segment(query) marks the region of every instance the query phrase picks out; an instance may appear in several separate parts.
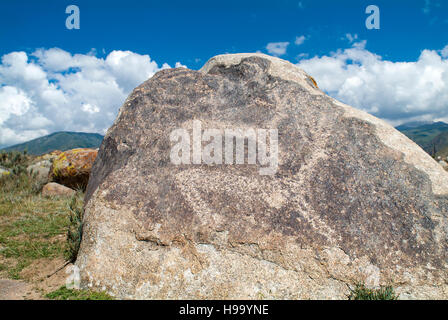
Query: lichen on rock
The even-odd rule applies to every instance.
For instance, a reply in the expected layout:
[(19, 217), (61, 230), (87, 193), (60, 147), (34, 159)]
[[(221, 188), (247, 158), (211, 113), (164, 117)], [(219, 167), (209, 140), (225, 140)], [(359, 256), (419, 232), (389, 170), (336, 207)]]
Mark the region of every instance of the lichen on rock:
[[(105, 289), (118, 298), (173, 299), (255, 299), (262, 296), (268, 299), (343, 299), (349, 295), (349, 285), (362, 281), (370, 286), (393, 285), (401, 298), (448, 298), (447, 257), (448, 173), (414, 143), (383, 121), (330, 98), (321, 91), (304, 71), (287, 61), (260, 54), (237, 54), (213, 57), (199, 72), (183, 68), (163, 70), (135, 89), (122, 106), (116, 120), (105, 136), (94, 165), (87, 189), (82, 244), (76, 264), (80, 267), (83, 285)], [(278, 169), (275, 175), (261, 176), (258, 172), (259, 165), (175, 165), (170, 162), (170, 132), (181, 127), (190, 132), (193, 120), (201, 120), (204, 129), (259, 128), (278, 130)]]

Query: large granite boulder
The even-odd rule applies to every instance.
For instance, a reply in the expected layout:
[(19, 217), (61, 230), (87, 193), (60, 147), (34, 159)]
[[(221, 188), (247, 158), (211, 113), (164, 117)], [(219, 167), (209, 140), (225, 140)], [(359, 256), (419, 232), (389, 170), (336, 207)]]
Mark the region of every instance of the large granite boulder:
[(59, 150), (55, 150), (45, 154), (41, 155), (35, 158), (34, 162), (46, 161), (47, 160), (51, 162), (52, 162), (63, 152)]
[[(87, 189), (82, 243), (76, 264), (80, 269), (83, 286), (106, 290), (119, 298), (181, 299), (252, 298), (283, 299), (346, 299), (352, 284), (363, 282), (369, 286), (392, 285), (401, 298), (448, 298), (448, 223), (448, 173), (416, 144), (381, 120), (332, 99), (319, 90), (312, 78), (296, 66), (280, 59), (260, 54), (238, 54), (213, 57), (199, 72), (182, 68), (161, 71), (135, 89), (123, 105), (115, 122), (106, 135), (99, 151)], [(228, 154), (222, 150), (218, 134), (228, 133), (225, 129), (246, 130), (249, 139), (240, 136), (247, 157), (242, 164), (233, 162), (233, 142)], [(257, 145), (256, 162), (251, 144), (256, 140)], [(267, 135), (270, 153), (265, 155)]]
[(70, 188), (85, 190), (88, 183), (93, 164), (99, 150), (87, 148), (77, 148), (60, 153), (53, 161), (49, 174), (49, 180), (61, 184)]

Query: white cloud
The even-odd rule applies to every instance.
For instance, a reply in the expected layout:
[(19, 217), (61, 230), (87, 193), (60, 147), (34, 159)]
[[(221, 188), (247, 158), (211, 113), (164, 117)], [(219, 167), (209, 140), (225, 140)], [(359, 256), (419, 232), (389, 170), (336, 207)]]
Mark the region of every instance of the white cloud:
[(277, 42), (273, 43), (268, 43), (266, 47), (266, 49), (268, 52), (268, 53), (276, 56), (280, 56), (285, 54), (288, 46), (289, 44), (289, 42)]
[(395, 62), (389, 61), (367, 50), (365, 41), (354, 44), (352, 48), (338, 51), (328, 56), (316, 57), (301, 61), (297, 64), (315, 78), (320, 88), (327, 92), (332, 96), (346, 103), (369, 112), (394, 124), (406, 121), (421, 120), (448, 120), (448, 60), (436, 51), (432, 50), (423, 50), (418, 60), (413, 62)]
[[(161, 67), (147, 55), (142, 55), (129, 51), (112, 51), (103, 59), (95, 56), (96, 50), (92, 49), (88, 54), (73, 54), (57, 48), (51, 49), (40, 49), (29, 55), (24, 52), (12, 52), (3, 56), (0, 65), (0, 147), (26, 141), (52, 132), (61, 130), (105, 133), (115, 118), (119, 108), (133, 88), (149, 78), (161, 69), (170, 68), (165, 62)], [(177, 61), (176, 67), (182, 65)]]
[(356, 34), (353, 35), (349, 33), (348, 32), (345, 36), (345, 40), (346, 39), (351, 43), (352, 43), (356, 40), (358, 39), (358, 35)]
[(175, 64), (175, 68), (186, 68), (188, 67), (184, 65), (179, 62), (176, 62)]
[(28, 98), (24, 92), (14, 87), (10, 86), (5, 86), (0, 88), (0, 125), (8, 119), (10, 115), (16, 115), (20, 116), (27, 112), (30, 108), (32, 101)]
[(308, 53), (301, 53), (297, 55), (296, 58), (298, 61), (302, 59), (304, 59), (310, 56), (309, 55)]
[(92, 113), (97, 113), (101, 110), (95, 105), (93, 105), (86, 103), (88, 104), (83, 104), (82, 106), (82, 110), (88, 113), (94, 114)]
[[(72, 54), (60, 49), (39, 49), (29, 56), (24, 52), (13, 52), (2, 56), (0, 66), (0, 147), (22, 142), (56, 131), (65, 130), (104, 133), (114, 120), (119, 108), (132, 89), (162, 69), (169, 68), (168, 64), (164, 63), (160, 66), (147, 55), (142, 55), (129, 51), (112, 51), (104, 58), (96, 58), (94, 50), (87, 54)], [(332, 96), (353, 106), (367, 111), (394, 124), (406, 121), (421, 120), (437, 120), (448, 121), (448, 45), (440, 50), (423, 50), (417, 61), (407, 62), (391, 62), (365, 49), (366, 41), (354, 43), (352, 47), (325, 56), (309, 58), (306, 53), (298, 54), (299, 65), (317, 80), (318, 86)], [(286, 53), (289, 42), (268, 43), (266, 48), (270, 54), (280, 56)], [(178, 62), (175, 67), (185, 67)], [(357, 35), (350, 35), (355, 40)]]
[(448, 45), (447, 45), (441, 50), (441, 54), (443, 58), (448, 58)]
[[(69, 53), (65, 51), (58, 48), (54, 48), (46, 50), (40, 49), (32, 54), (39, 59), (40, 63), (43, 67), (49, 71), (54, 71), (54, 72), (66, 70), (73, 66), (75, 59), (77, 61), (81, 55), (75, 55), (76, 59)], [(78, 62), (78, 66), (80, 65), (79, 60)]]
[(306, 39), (306, 37), (302, 35), (303, 36), (297, 36), (295, 40), (295, 44), (298, 45), (299, 45), (303, 44)]

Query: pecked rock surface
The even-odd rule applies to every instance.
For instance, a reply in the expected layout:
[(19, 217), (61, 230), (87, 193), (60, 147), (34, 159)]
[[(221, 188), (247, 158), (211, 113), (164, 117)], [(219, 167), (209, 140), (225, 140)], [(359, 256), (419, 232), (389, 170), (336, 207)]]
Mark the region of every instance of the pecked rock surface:
[[(314, 80), (300, 69), (286, 61), (260, 54), (237, 54), (213, 57), (199, 72), (182, 68), (161, 71), (133, 91), (122, 107), (116, 120), (105, 137), (92, 170), (87, 190), (82, 244), (76, 264), (80, 267), (82, 285), (104, 290), (120, 298), (155, 299), (345, 299), (352, 284), (362, 280), (371, 287), (392, 284), (402, 299), (448, 298), (447, 272), (448, 244), (448, 173), (418, 146), (383, 121), (332, 99), (319, 90)], [(170, 162), (170, 133), (177, 128), (191, 129), (193, 120), (200, 120), (203, 128), (278, 128), (278, 169), (275, 175), (259, 175), (259, 165), (175, 165)]]

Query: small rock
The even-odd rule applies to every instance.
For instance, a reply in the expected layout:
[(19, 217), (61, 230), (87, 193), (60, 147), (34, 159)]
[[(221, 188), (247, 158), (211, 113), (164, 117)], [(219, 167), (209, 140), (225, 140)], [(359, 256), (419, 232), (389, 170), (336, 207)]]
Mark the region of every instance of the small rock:
[(44, 183), (48, 182), (48, 178), (50, 170), (52, 163), (50, 160), (42, 160), (27, 167), (27, 172), (31, 175), (37, 174), (36, 175), (36, 179)]
[(52, 182), (47, 184), (43, 187), (42, 194), (42, 196), (71, 196), (75, 194), (77, 192), (74, 190), (64, 186), (57, 183)]
[(439, 164), (445, 169), (448, 168), (448, 163), (442, 160), (440, 162), (439, 160)]

